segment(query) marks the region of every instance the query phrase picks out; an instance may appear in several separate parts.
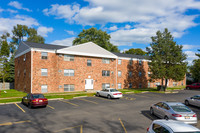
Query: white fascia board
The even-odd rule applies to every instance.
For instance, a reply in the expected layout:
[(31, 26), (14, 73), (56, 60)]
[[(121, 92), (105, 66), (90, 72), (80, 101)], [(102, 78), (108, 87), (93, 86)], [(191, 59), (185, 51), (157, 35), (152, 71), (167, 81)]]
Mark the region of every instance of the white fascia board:
[(64, 50), (66, 51), (58, 50), (57, 49), (57, 53), (62, 54), (76, 55), (87, 56), (93, 57), (97, 57), (110, 58), (115, 58), (113, 59), (119, 58), (117, 56), (107, 55), (94, 54), (88, 53), (78, 52), (70, 51)]
[(31, 48), (28, 49), (16, 55), (15, 56), (16, 59), (18, 57), (31, 51)]
[(143, 59), (133, 58), (120, 57), (117, 58), (120, 59), (127, 60), (131, 60), (135, 61), (140, 60), (150, 62), (150, 60)]
[(57, 53), (55, 51), (57, 50), (52, 50), (42, 49), (36, 48), (32, 48), (32, 51), (44, 52), (53, 53)]

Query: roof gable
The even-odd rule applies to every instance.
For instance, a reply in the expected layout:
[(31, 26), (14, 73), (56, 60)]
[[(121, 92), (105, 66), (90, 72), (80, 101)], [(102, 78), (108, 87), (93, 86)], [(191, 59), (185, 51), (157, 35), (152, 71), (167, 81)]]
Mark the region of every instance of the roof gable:
[(108, 58), (116, 58), (118, 57), (114, 54), (108, 51), (103, 48), (92, 42), (90, 42), (82, 44), (69, 47), (57, 50), (57, 53), (64, 54), (80, 55), (85, 56), (99, 57)]
[(31, 50), (30, 47), (23, 42), (20, 42), (20, 43), (16, 52), (15, 57), (16, 58), (22, 55)]

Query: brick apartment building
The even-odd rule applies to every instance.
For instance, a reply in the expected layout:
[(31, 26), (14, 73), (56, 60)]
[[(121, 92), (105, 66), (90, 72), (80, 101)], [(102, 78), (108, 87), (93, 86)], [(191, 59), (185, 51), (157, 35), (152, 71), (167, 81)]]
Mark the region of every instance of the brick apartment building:
[[(139, 88), (154, 87), (162, 83), (159, 81), (150, 83), (148, 80), (149, 76), (148, 67), (148, 60), (143, 56), (127, 54), (117, 53), (112, 53), (91, 42), (85, 43), (80, 45), (72, 46), (63, 46), (59, 45), (43, 44), (28, 42), (21, 42), (16, 53), (15, 60), (15, 89), (26, 92), (37, 93), (45, 93), (75, 91), (82, 91), (90, 89), (99, 90), (106, 87), (110, 87), (119, 89), (128, 88)], [(185, 80), (178, 82), (169, 81), (168, 86), (178, 86), (185, 85)]]

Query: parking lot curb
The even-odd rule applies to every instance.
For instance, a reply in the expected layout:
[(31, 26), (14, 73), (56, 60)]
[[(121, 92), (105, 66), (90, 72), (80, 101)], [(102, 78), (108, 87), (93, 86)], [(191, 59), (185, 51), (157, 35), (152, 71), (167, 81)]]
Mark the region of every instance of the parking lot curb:
[(57, 100), (61, 100), (65, 98), (54, 98), (52, 99), (48, 99), (48, 101)]
[(82, 98), (87, 97), (89, 96), (80, 96), (76, 97), (73, 97), (73, 99)]
[(145, 92), (140, 92), (143, 93), (148, 93), (150, 91), (143, 91)]
[(0, 103), (0, 105), (13, 104), (18, 103), (22, 103), (20, 102), (9, 102), (7, 103)]

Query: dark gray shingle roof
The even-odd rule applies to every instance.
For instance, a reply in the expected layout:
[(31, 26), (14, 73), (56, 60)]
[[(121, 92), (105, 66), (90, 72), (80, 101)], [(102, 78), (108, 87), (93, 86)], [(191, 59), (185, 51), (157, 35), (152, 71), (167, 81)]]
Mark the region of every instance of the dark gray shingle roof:
[(149, 56), (145, 55), (141, 55), (127, 54), (123, 53), (111, 52), (114, 54), (119, 57), (130, 58), (143, 59), (149, 59)]
[(27, 42), (22, 42), (24, 43), (30, 47), (33, 48), (47, 49), (50, 50), (60, 49), (70, 47), (68, 46), (57, 45), (49, 44), (43, 44), (39, 43)]

